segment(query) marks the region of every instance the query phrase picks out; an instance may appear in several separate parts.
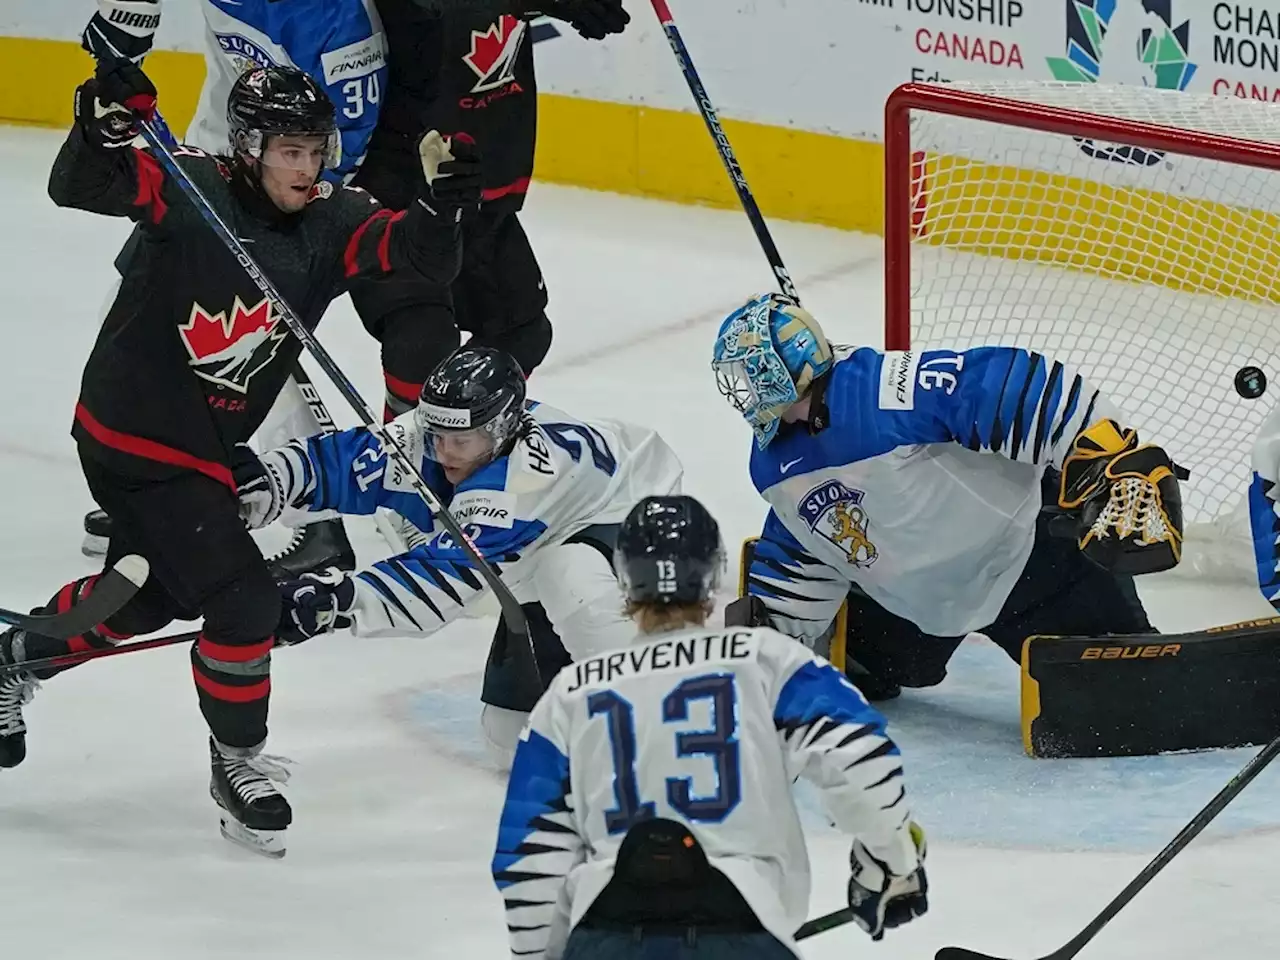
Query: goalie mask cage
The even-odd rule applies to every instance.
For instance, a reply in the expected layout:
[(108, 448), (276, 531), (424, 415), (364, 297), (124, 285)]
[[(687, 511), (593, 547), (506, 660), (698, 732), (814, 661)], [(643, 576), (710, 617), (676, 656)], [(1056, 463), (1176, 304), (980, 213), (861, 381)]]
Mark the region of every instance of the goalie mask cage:
[(1077, 367), (1121, 409), (1144, 441), (1159, 443), (1192, 475), (1181, 487), (1189, 538), (1248, 534), (1242, 496), (1249, 482), (1251, 445), (1274, 397), (1246, 400), (1233, 387), (1240, 366), (1259, 365), (1280, 390), (1280, 108), (1267, 103), (1132, 86), (1016, 81), (983, 83), (907, 84), (894, 91), (886, 104), (885, 213), (886, 348), (892, 350), (1007, 345), (1023, 347)]

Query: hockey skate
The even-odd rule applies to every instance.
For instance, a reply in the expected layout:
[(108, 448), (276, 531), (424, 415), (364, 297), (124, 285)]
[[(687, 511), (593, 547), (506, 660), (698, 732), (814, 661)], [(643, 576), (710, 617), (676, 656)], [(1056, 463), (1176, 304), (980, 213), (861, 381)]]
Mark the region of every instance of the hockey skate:
[[(40, 684), (30, 673), (18, 673), (0, 680), (0, 768), (13, 768), (22, 763), (26, 755), (26, 728), (22, 712), (23, 706), (31, 701)], [(0, 635), (0, 664), (14, 664), (23, 658), (21, 651), (23, 632), (13, 628)]]
[(285, 832), (292, 819), (291, 807), (285, 797), (276, 789), (274, 782), (284, 782), (289, 778), (288, 759), (257, 754), (220, 745), (211, 737), (209, 742), (211, 757), (211, 795), (220, 808), (220, 830), (225, 838), (258, 854), (277, 859), (285, 855)]
[(84, 520), (85, 537), (82, 543), (81, 550), (86, 557), (99, 558), (106, 556), (109, 544), (111, 532), (111, 520), (104, 510), (98, 509), (86, 514)]
[(295, 579), (305, 573), (318, 571), (334, 567), (347, 571), (355, 569), (355, 556), (341, 519), (334, 519), (316, 522), (297, 528), (288, 547), (280, 553), (267, 559), (273, 577), (277, 580)]

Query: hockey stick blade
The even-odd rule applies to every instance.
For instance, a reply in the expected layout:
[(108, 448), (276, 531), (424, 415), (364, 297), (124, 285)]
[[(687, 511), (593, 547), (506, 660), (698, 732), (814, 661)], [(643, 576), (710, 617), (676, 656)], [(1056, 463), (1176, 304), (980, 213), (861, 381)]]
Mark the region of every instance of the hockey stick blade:
[(846, 907), (830, 913), (808, 920), (799, 927), (794, 935), (793, 940), (800, 941), (849, 923), (853, 918), (853, 912), (850, 908)]
[[(1170, 862), (1254, 779), (1280, 754), (1280, 735), (1269, 743), (1243, 767), (1177, 835), (1106, 906), (1088, 925), (1066, 944), (1040, 960), (1071, 960)], [(935, 953), (935, 960), (1001, 960), (995, 957), (958, 947), (944, 947)]]
[(69, 609), (60, 613), (27, 615), (0, 609), (0, 621), (41, 636), (62, 640), (82, 634), (98, 626), (118, 611), (133, 597), (146, 581), (150, 567), (145, 559), (136, 555), (126, 555), (99, 578), (87, 596)]

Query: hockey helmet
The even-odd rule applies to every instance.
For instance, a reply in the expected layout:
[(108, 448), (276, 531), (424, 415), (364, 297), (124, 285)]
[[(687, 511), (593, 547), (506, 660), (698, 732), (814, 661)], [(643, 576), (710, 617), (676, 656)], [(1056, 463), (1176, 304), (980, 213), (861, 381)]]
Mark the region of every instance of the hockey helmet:
[(718, 390), (753, 428), (760, 449), (765, 448), (780, 428), (779, 418), (786, 409), (803, 397), (814, 380), (828, 372), (832, 365), (832, 350), (818, 322), (791, 297), (776, 292), (754, 296), (724, 320), (717, 335), (712, 362)]
[(725, 553), (716, 521), (699, 501), (687, 495), (645, 497), (631, 510), (620, 526), (614, 556), (614, 569), (626, 599), (630, 604), (659, 605), (706, 603), (718, 587), (725, 562)]
[(507, 353), (493, 348), (463, 346), (440, 362), (424, 382), (415, 413), (415, 421), (427, 439), (426, 454), (447, 467), (456, 467), (460, 461), (471, 461), (471, 470), (508, 452), (519, 432), (523, 418), (526, 395), (525, 376), (517, 361)]
[(292, 66), (252, 67), (237, 78), (228, 96), (227, 117), (230, 143), (233, 153), (262, 161), (269, 136), (290, 134), (325, 137), (322, 164), (327, 169), (337, 168), (341, 159), (341, 140), (337, 129), (334, 105), (322, 87), (306, 73)]

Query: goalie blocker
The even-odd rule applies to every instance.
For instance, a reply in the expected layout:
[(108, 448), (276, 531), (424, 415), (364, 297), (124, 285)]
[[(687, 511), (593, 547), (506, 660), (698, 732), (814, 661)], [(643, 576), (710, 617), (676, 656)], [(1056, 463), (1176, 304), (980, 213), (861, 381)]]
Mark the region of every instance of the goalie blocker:
[(1024, 643), (1021, 661), (1021, 712), (1024, 747), (1030, 756), (1055, 758), (1145, 755), (1178, 750), (1237, 747), (1269, 742), (1280, 730), (1280, 617), (1238, 623), (1185, 634), (1079, 638), (1032, 636)]

